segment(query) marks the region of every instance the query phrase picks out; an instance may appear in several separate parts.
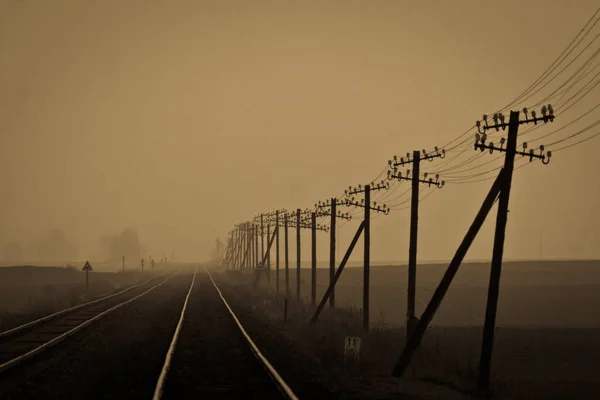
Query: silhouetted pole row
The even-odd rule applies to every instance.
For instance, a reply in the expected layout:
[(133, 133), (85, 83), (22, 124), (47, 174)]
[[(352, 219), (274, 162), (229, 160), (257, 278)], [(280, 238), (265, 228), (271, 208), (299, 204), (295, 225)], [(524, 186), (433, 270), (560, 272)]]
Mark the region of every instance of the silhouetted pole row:
[[(284, 220), (283, 225), (284, 231), (284, 235), (287, 235), (288, 228), (292, 227), (296, 227), (296, 262), (296, 295), (297, 299), (300, 299), (301, 293), (301, 229), (311, 229), (311, 225), (307, 223), (307, 219), (302, 217), (306, 215), (310, 215), (311, 211), (309, 210), (303, 210), (298, 209), (293, 213), (284, 213)], [(286, 275), (286, 293), (289, 293), (290, 288), (289, 275), (289, 256), (288, 256)], [(289, 255), (289, 241), (287, 238), (284, 244), (286, 253)], [(325, 230), (325, 228), (317, 224), (315, 227), (316, 230)], [(276, 224), (278, 220), (278, 214), (276, 214)], [(276, 229), (280, 229), (278, 225)]]
[[(493, 125), (488, 125), (487, 116), (483, 116), (484, 126), (478, 120), (476, 125), (479, 131), (476, 135), (475, 150), (483, 150), (506, 152), (505, 162), (466, 235), (449, 265), (445, 274), (433, 295), (422, 316), (411, 333), (404, 349), (393, 371), (393, 376), (402, 376), (421, 340), (429, 324), (433, 318), (468, 250), (496, 200), (499, 199), (499, 204), (495, 231), (493, 252), (485, 320), (477, 386), (481, 389), (485, 390), (489, 388), (489, 381), (498, 297), (502, 263), (504, 242), (512, 175), (514, 168), (514, 159), (516, 154), (526, 157), (539, 159), (545, 164), (550, 162), (551, 152), (544, 153), (544, 146), (539, 146), (540, 154), (535, 154), (534, 150), (527, 151), (527, 144), (523, 143), (523, 151), (516, 151), (519, 124), (543, 122), (552, 122), (554, 118), (552, 107), (549, 105), (542, 108), (542, 117), (536, 117), (534, 111), (529, 119), (527, 109), (522, 110), (526, 116), (525, 120), (519, 120), (519, 112), (511, 111), (509, 122), (505, 124), (505, 117), (500, 113), (493, 116)], [(486, 144), (487, 138), (486, 131), (490, 129), (505, 130), (508, 126), (508, 133), (507, 148), (503, 147), (505, 139), (500, 139), (500, 146), (495, 146), (493, 142)]]
[[(407, 339), (414, 328), (417, 321), (415, 314), (416, 290), (417, 239), (418, 235), (418, 217), (419, 189), (421, 182), (431, 186), (432, 184), (440, 188), (444, 186), (444, 181), (439, 182), (439, 174), (434, 182), (432, 178), (427, 179), (420, 179), (420, 162), (423, 160), (432, 161), (436, 158), (445, 158), (445, 151), (443, 148), (440, 153), (435, 146), (435, 154), (429, 154), (422, 149), (423, 157), (419, 151), (413, 151), (412, 160), (409, 152), (405, 159), (401, 157), (399, 161), (395, 155), (393, 161), (389, 159), (388, 164), (391, 169), (387, 172), (389, 180), (396, 179), (399, 181), (406, 180), (410, 180), (412, 185), (410, 231), (407, 296), (407, 312), (406, 316), (407, 332)], [(409, 169), (404, 176), (398, 171), (398, 167), (410, 163), (413, 165), (412, 177)], [(427, 178), (427, 172), (423, 175)]]
[[(435, 174), (435, 180), (426, 176), (421, 180), (421, 161), (432, 161), (436, 158), (444, 158), (445, 150), (438, 151), (437, 146), (433, 154), (414, 151), (410, 160), (410, 152), (406, 161), (402, 158), (389, 161), (388, 179), (410, 180), (412, 184), (407, 311), (407, 340), (403, 351), (393, 371), (393, 376), (401, 376), (405, 370), (442, 301), (469, 248), (497, 199), (499, 203), (496, 221), (490, 278), (477, 386), (482, 389), (488, 389), (496, 318), (507, 217), (515, 156), (529, 157), (530, 162), (535, 158), (546, 164), (550, 163), (551, 152), (544, 153), (544, 146), (539, 146), (539, 153), (527, 148), (527, 143), (523, 143), (523, 151), (517, 151), (518, 128), (522, 124), (554, 121), (554, 112), (550, 104), (541, 108), (542, 117), (536, 117), (536, 113), (523, 109), (525, 120), (519, 120), (519, 111), (511, 111), (508, 124), (502, 113), (493, 114), (493, 124), (488, 124), (487, 116), (483, 115), (483, 122), (477, 121), (478, 132), (475, 139), (475, 150), (506, 152), (504, 164), (460, 245), (420, 319), (415, 315), (419, 187), (421, 183), (443, 188), (445, 181), (439, 181), (439, 175)], [(315, 323), (328, 299), (331, 307), (335, 307), (335, 286), (360, 236), (364, 232), (363, 293), (363, 328), (366, 333), (369, 329), (370, 248), (370, 227), (371, 211), (388, 214), (390, 210), (385, 204), (381, 207), (371, 203), (371, 190), (389, 189), (389, 184), (380, 183), (346, 190), (346, 197), (361, 193), (365, 194), (360, 203), (353, 198), (340, 202), (333, 198), (330, 203), (317, 203), (317, 212), (310, 212), (310, 224), (301, 218), (301, 211), (297, 208), (294, 222), (297, 235), (297, 297), (300, 298), (301, 228), (312, 228), (311, 281), (311, 303), (316, 304), (316, 230), (320, 229), (316, 222), (317, 217), (330, 216), (330, 283), (311, 320)], [(335, 271), (336, 229), (336, 219), (341, 216), (337, 211), (337, 205), (364, 207), (364, 217), (339, 267)], [(248, 267), (247, 253), (250, 246), (248, 224), (239, 224), (237, 228), (238, 236), (232, 236), (231, 258), (242, 267)], [(275, 231), (269, 242), (267, 253), (262, 255), (268, 260), (271, 244), (276, 239), (276, 286), (279, 293), (279, 210), (275, 214)], [(289, 282), (288, 213), (284, 212), (286, 295), (289, 296)], [(508, 141), (501, 137), (499, 146), (487, 141), (487, 131), (494, 128), (497, 132), (508, 129)], [(409, 169), (403, 177), (396, 167), (413, 163), (412, 177)], [(255, 234), (255, 250), (258, 254), (257, 231)], [(261, 244), (263, 231), (263, 218), (261, 214)], [(329, 214), (320, 209), (329, 207)]]

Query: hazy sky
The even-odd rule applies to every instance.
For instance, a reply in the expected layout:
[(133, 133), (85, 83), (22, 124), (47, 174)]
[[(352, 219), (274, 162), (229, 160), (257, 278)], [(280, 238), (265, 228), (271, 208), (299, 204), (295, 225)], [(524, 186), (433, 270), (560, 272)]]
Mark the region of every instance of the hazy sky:
[[(310, 207), (317, 201), (341, 194), (347, 186), (368, 183), (393, 155), (445, 144), (469, 128), (483, 114), (503, 107), (532, 83), (563, 50), (598, 7), (598, 1), (307, 1), (51, 0), (0, 0), (0, 172), (4, 190), (0, 198), (0, 241), (27, 240), (45, 230), (60, 227), (80, 248), (81, 259), (97, 252), (98, 237), (134, 225), (151, 253), (174, 252), (179, 258), (197, 259), (206, 257), (216, 236), (225, 234), (237, 223), (276, 208)], [(515, 172), (505, 248), (506, 258), (539, 258), (541, 232), (543, 257), (600, 258), (600, 167), (599, 138), (560, 153), (546, 166), (538, 162)], [(492, 182), (447, 185), (420, 204), (419, 255), (420, 260), (451, 258)], [(399, 210), (372, 221), (372, 260), (408, 260), (409, 210)], [(469, 258), (490, 258), (495, 209), (469, 253)], [(563, 121), (570, 121), (599, 101), (599, 88), (566, 114)], [(358, 223), (354, 221), (340, 228), (340, 247), (347, 245)], [(531, 133), (532, 139), (561, 125), (558, 117), (554, 124)], [(319, 241), (321, 259), (327, 259), (325, 233)], [(574, 125), (557, 134), (559, 138), (578, 130)], [(581, 127), (598, 119), (597, 111)], [(500, 163), (480, 166), (481, 172)], [(515, 108), (535, 104), (535, 98)]]

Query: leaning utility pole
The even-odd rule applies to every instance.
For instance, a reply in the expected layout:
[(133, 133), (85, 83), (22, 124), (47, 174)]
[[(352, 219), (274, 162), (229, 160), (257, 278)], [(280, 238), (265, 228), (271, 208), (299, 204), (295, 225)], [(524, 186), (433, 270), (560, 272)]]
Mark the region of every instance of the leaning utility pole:
[[(488, 126), (486, 117), (484, 116), (485, 125), (483, 129), (478, 122), (479, 133), (483, 133), (483, 138), (476, 137), (475, 149), (484, 150), (488, 149), (491, 153), (495, 150), (505, 152), (505, 160), (503, 170), (506, 171), (506, 176), (500, 191), (493, 249), (492, 261), (488, 291), (488, 297), (483, 334), (478, 381), (478, 388), (483, 389), (488, 389), (491, 365), (499, 289), (509, 202), (517, 143), (518, 129), (520, 124), (554, 121), (553, 108), (549, 105), (542, 108), (542, 117), (536, 118), (535, 112), (532, 112), (532, 119), (528, 119), (528, 110), (524, 109), (526, 120), (519, 121), (519, 111), (511, 111), (508, 126), (508, 136), (505, 150), (503, 146), (505, 138), (501, 138), (501, 144), (499, 148), (495, 147), (493, 143), (486, 145), (486, 133), (488, 129), (495, 128), (497, 132), (500, 128), (505, 129), (507, 125), (502, 114), (494, 115), (494, 125)], [(545, 165), (550, 161), (551, 153), (543, 154), (544, 147), (540, 145), (540, 155), (534, 154), (533, 148), (526, 154), (527, 143), (523, 143), (524, 152), (517, 152), (523, 156), (529, 156), (531, 161), (534, 157), (541, 159)]]
[[(537, 118), (532, 111), (532, 118), (519, 121), (519, 112), (511, 112), (509, 123), (505, 123), (503, 114), (494, 114), (494, 125), (489, 126), (485, 114), (483, 119), (485, 123), (484, 128), (478, 120), (476, 125), (479, 131), (476, 135), (475, 149), (483, 150), (506, 152), (505, 164), (496, 178), (480, 209), (455, 254), (424, 312), (419, 320), (394, 368), (392, 375), (396, 377), (402, 376), (428, 327), (441, 303), (470, 246), (476, 237), (495, 201), (500, 198), (499, 204), (488, 295), (478, 379), (478, 388), (484, 390), (489, 387), (489, 380), (499, 285), (501, 270), (503, 247), (512, 173), (514, 165), (514, 156), (518, 154), (525, 157), (541, 159), (543, 164), (549, 164), (551, 152), (544, 153), (544, 146), (539, 146), (540, 154), (535, 154), (533, 149), (526, 153), (527, 143), (523, 143), (523, 151), (516, 151), (516, 142), (519, 124), (543, 122), (551, 122), (555, 119), (551, 105), (542, 107), (543, 117)], [(493, 142), (486, 144), (487, 136), (485, 131), (493, 128), (497, 131), (509, 127), (509, 137), (506, 149), (502, 148), (505, 142), (504, 137), (500, 141), (500, 147), (496, 147)], [(524, 109), (526, 117), (528, 111)]]
[[(439, 182), (439, 175), (436, 175), (435, 183), (431, 177), (429, 180), (419, 178), (420, 174), (420, 162), (426, 160), (431, 161), (435, 158), (445, 158), (445, 151), (443, 148), (440, 153), (435, 146), (435, 154), (429, 154), (424, 150), (422, 150), (423, 158), (419, 151), (413, 151), (412, 160), (409, 153), (407, 153), (407, 159), (402, 158), (398, 161), (396, 155), (393, 160), (388, 161), (388, 164), (392, 170), (388, 170), (388, 179), (406, 180), (410, 180), (412, 184), (410, 232), (408, 275), (407, 302), (407, 340), (415, 326), (417, 321), (415, 314), (417, 249), (418, 223), (419, 187), (422, 182), (423, 183), (436, 186), (440, 188), (444, 186), (444, 181)], [(409, 163), (413, 164), (412, 179), (410, 176), (410, 170), (407, 171), (406, 176), (402, 176), (401, 172), (398, 172), (398, 167)], [(427, 172), (423, 175), (427, 178)]]

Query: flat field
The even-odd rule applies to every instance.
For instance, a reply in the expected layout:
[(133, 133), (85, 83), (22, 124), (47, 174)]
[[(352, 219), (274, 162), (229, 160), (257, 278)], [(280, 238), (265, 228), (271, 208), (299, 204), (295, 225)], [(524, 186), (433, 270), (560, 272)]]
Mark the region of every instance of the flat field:
[[(600, 327), (600, 312), (593, 312), (600, 308), (600, 261), (525, 261), (521, 262), (504, 262), (502, 273), (497, 320), (498, 326), (517, 327)], [(490, 263), (464, 263), (459, 269), (446, 296), (433, 321), (433, 325), (444, 326), (481, 326), (484, 319), (490, 268)], [(408, 267), (404, 266), (372, 266), (370, 277), (370, 314), (373, 321), (382, 317), (389, 326), (402, 326), (406, 316)], [(336, 286), (336, 307), (362, 307), (363, 268), (353, 267), (344, 270)], [(426, 264), (417, 266), (416, 312), (419, 316), (424, 310), (446, 269), (447, 264)], [(328, 288), (329, 270), (317, 268), (317, 303)], [(311, 270), (306, 268), (301, 268), (301, 294), (304, 301), (310, 301)], [(290, 292), (293, 297), (296, 292), (296, 266), (290, 263)], [(280, 268), (280, 290), (285, 291), (285, 270)], [(271, 287), (275, 286), (275, 269), (271, 273)]]
[(147, 273), (142, 274), (136, 271), (114, 272), (89, 272), (89, 287), (86, 289), (85, 273), (76, 268), (54, 267), (18, 266), (16, 267), (0, 267), (0, 331), (4, 331), (32, 320), (123, 289), (131, 285), (150, 279), (151, 275)]
[[(552, 262), (506, 262), (503, 266), (492, 369), (492, 379), (496, 398), (596, 398), (600, 392), (600, 311), (600, 261), (556, 261)], [(275, 271), (271, 271), (271, 282), (256, 293), (255, 312), (277, 327), (301, 347), (334, 369), (347, 369), (342, 361), (344, 337), (357, 336), (363, 339), (360, 364), (350, 386), (365, 381), (367, 386), (387, 387), (386, 392), (395, 391), (395, 381), (381, 378), (389, 375), (403, 348), (406, 339), (403, 327), (406, 311), (407, 266), (371, 267), (371, 332), (365, 336), (361, 328), (363, 268), (349, 268), (344, 271), (336, 287), (336, 310), (325, 309), (317, 324), (310, 328), (307, 322), (314, 310), (310, 305), (310, 269), (301, 269), (301, 302), (296, 301), (296, 268), (290, 268), (290, 289), (286, 323), (283, 322), (283, 297), (275, 294)], [(418, 350), (408, 374), (413, 381), (427, 380), (459, 390), (467, 390), (474, 386), (478, 366), (490, 268), (490, 263), (471, 263), (462, 265)], [(419, 265), (417, 276), (417, 315), (421, 315), (448, 265)], [(317, 304), (325, 291), (329, 276), (329, 270), (318, 269)], [(280, 290), (285, 291), (285, 271), (280, 270)]]

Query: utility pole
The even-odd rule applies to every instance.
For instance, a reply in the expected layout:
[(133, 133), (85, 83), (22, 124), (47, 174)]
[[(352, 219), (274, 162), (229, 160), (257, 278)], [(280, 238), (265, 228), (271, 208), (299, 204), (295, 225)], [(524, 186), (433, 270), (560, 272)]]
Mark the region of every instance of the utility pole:
[(298, 208), (296, 211), (296, 237), (297, 241), (296, 245), (297, 255), (297, 263), (296, 286), (296, 296), (297, 300), (300, 300), (301, 286), (301, 219), (300, 221), (301, 215), (301, 210)]
[[(328, 296), (330, 309), (335, 307), (335, 285), (333, 285), (336, 273), (336, 219), (339, 218), (349, 220), (352, 218), (348, 213), (344, 214), (336, 210), (338, 205), (346, 205), (346, 202), (338, 202), (337, 198), (331, 198), (331, 199), (323, 202), (319, 201), (316, 205), (316, 209), (320, 210), (318, 216), (330, 216), (330, 249), (329, 282), (329, 286), (332, 287)], [(324, 211), (327, 207), (329, 211)]]
[(288, 216), (287, 211), (284, 215), (284, 244), (285, 248), (284, 252), (285, 264), (285, 286), (286, 290), (285, 293), (286, 299), (289, 294), (289, 265), (288, 242)]
[(279, 217), (279, 211), (276, 211), (276, 220), (275, 224), (276, 234), (276, 292), (278, 295), (280, 290), (279, 286), (280, 278), (279, 280), (280, 266), (280, 240)]
[(360, 193), (364, 193), (364, 197), (360, 203), (356, 202), (353, 196), (350, 200), (346, 199), (345, 205), (359, 207), (364, 207), (364, 218), (363, 222), (364, 232), (364, 250), (363, 273), (363, 328), (364, 332), (368, 332), (370, 327), (369, 311), (370, 303), (370, 210), (381, 212), (387, 215), (390, 210), (384, 203), (383, 207), (375, 205), (376, 203), (371, 204), (370, 194), (372, 190), (385, 190), (389, 189), (389, 183), (382, 182), (376, 185), (373, 183), (365, 185), (363, 189), (359, 184), (357, 188), (348, 187), (350, 189), (345, 191), (346, 197)]
[[(261, 214), (260, 217), (260, 227), (261, 247), (261, 258), (263, 257), (265, 253), (264, 242), (264, 227), (263, 214)], [(267, 236), (267, 241), (269, 237), (270, 236)]]
[[(335, 278), (336, 266), (336, 217), (337, 199), (332, 197), (331, 202), (331, 209), (330, 232), (330, 256), (329, 281), (330, 285), (334, 285), (333, 284)], [(329, 304), (330, 308), (335, 308), (335, 288), (332, 286), (331, 293), (329, 297)]]
[(262, 257), (260, 258), (259, 259), (258, 249), (259, 251), (258, 229), (258, 225), (256, 224), (254, 224), (254, 229), (255, 243), (254, 241), (255, 246), (255, 250), (254, 254), (255, 254), (254, 268), (258, 268), (258, 264)]
[[(270, 288), (271, 278), (271, 260), (270, 258), (271, 252), (270, 248), (267, 253), (267, 282)], [(267, 224), (267, 238), (269, 238), (271, 237), (270, 232), (270, 224)]]
[(370, 185), (365, 185), (365, 196), (364, 219), (364, 230), (363, 234), (364, 242), (363, 288), (363, 328), (365, 332), (369, 332), (369, 316), (370, 282), (370, 203), (371, 205), (370, 196)]
[(311, 302), (312, 306), (316, 306), (316, 270), (317, 266), (316, 249), (316, 213), (312, 211), (311, 216)]
[(123, 254), (122, 259), (122, 268), (124, 272), (125, 270), (125, 257)]
[[(391, 170), (388, 170), (388, 179), (406, 180), (410, 180), (412, 184), (410, 232), (408, 275), (407, 302), (407, 332), (406, 339), (408, 340), (418, 321), (415, 314), (416, 293), (417, 251), (418, 223), (419, 190), (421, 182), (430, 185), (434, 185), (440, 188), (444, 186), (444, 181), (439, 182), (439, 174), (434, 182), (432, 178), (427, 179), (420, 179), (420, 162), (426, 160), (431, 161), (435, 158), (445, 158), (445, 151), (443, 148), (440, 153), (435, 146), (435, 154), (429, 154), (424, 150), (422, 150), (423, 158), (418, 150), (413, 151), (412, 160), (408, 152), (406, 161), (401, 157), (399, 162), (395, 155), (393, 161), (388, 161)], [(404, 177), (398, 170), (398, 166), (403, 166), (411, 162), (413, 166), (412, 179), (410, 175), (409, 169)], [(427, 178), (427, 172), (424, 177)]]
[[(308, 209), (303, 211), (297, 208), (296, 215), (296, 219), (297, 237), (300, 238), (300, 228), (310, 228), (312, 233), (311, 236), (311, 301), (314, 306), (316, 303), (316, 234), (317, 230), (327, 231), (328, 229), (325, 227), (316, 223), (317, 213)], [(298, 265), (301, 265), (300, 260), (300, 239), (298, 239), (297, 247), (298, 251)], [(298, 268), (297, 282), (301, 282), (300, 268)], [(300, 284), (297, 285), (297, 298), (300, 299)], [(303, 214), (307, 217), (302, 218)], [(323, 217), (323, 214), (319, 215)]]
[(523, 111), (526, 117), (524, 121), (519, 120), (520, 111), (511, 111), (508, 126), (508, 137), (505, 150), (503, 146), (504, 138), (500, 140), (500, 147), (496, 147), (493, 142), (486, 144), (486, 130), (494, 128), (497, 132), (501, 127), (504, 131), (507, 127), (504, 116), (500, 113), (493, 116), (494, 124), (489, 126), (487, 120), (487, 116), (483, 116), (485, 125), (482, 130), (481, 124), (478, 120), (477, 126), (479, 132), (476, 136), (475, 150), (479, 149), (483, 151), (487, 149), (491, 154), (495, 150), (505, 153), (504, 169), (506, 177), (500, 190), (498, 210), (497, 214), (488, 294), (479, 369), (478, 388), (484, 390), (488, 390), (491, 365), (498, 299), (507, 219), (508, 209), (515, 155), (529, 156), (531, 161), (535, 158), (539, 158), (545, 164), (550, 162), (551, 152), (544, 153), (544, 147), (540, 146), (540, 154), (535, 154), (533, 148), (526, 154), (527, 144), (523, 143), (523, 152), (516, 152), (519, 124), (535, 123), (539, 121), (552, 122), (554, 118), (552, 105), (542, 107), (542, 117), (536, 117), (535, 112), (532, 112), (532, 118), (528, 119), (528, 111), (525, 107)]

